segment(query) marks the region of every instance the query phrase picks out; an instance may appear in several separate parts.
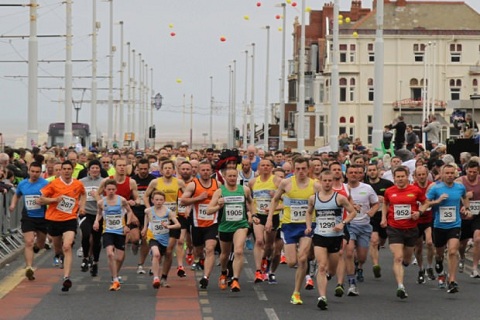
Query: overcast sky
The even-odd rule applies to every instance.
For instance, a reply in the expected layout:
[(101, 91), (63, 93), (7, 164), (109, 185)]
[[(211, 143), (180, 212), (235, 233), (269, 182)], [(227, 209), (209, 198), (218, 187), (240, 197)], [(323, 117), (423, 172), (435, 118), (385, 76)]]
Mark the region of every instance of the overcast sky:
[[(185, 126), (183, 120), (183, 95), (187, 96), (187, 111), (189, 112), (191, 94), (194, 102), (194, 137), (202, 142), (202, 133), (209, 132), (210, 76), (213, 76), (213, 94), (215, 98), (214, 137), (224, 140), (226, 136), (226, 120), (228, 101), (228, 65), (237, 59), (237, 115), (243, 111), (245, 72), (245, 49), (251, 51), (249, 44), (256, 43), (255, 74), (255, 107), (261, 112), (256, 112), (256, 123), (263, 123), (263, 110), (265, 98), (266, 62), (266, 47), (267, 31), (263, 28), (270, 24), (270, 60), (269, 103), (278, 102), (281, 59), (281, 33), (278, 29), (283, 23), (276, 16), (282, 13), (282, 9), (274, 5), (282, 1), (270, 0), (259, 1), (249, 0), (114, 0), (114, 43), (117, 48), (114, 65), (114, 87), (119, 87), (120, 51), (120, 21), (124, 21), (124, 42), (131, 42), (131, 48), (141, 53), (144, 60), (153, 70), (153, 90), (162, 94), (164, 98), (162, 110), (154, 112), (154, 122), (157, 128), (157, 141), (171, 138), (188, 141), (189, 114), (185, 115)], [(27, 109), (28, 79), (24, 77), (29, 73), (27, 63), (7, 63), (3, 61), (25, 61), (28, 57), (28, 39), (0, 38), (0, 103), (2, 114), (0, 118), (0, 129), (9, 143), (27, 131)], [(47, 132), (49, 122), (64, 122), (64, 108), (62, 102), (55, 102), (64, 98), (64, 79), (46, 77), (64, 75), (64, 65), (60, 63), (40, 63), (38, 104), (39, 112), (39, 132)], [(91, 60), (92, 0), (75, 0), (73, 6), (73, 59)], [(62, 0), (37, 0), (39, 4), (38, 35), (65, 34), (65, 6)], [(0, 7), (0, 36), (29, 35), (29, 9), (20, 7)], [(97, 0), (97, 21), (101, 22), (98, 44), (98, 77), (108, 76), (109, 2)], [(39, 60), (65, 59), (65, 38), (39, 38)], [(287, 5), (287, 47), (286, 54), (287, 60), (292, 58), (292, 26), (295, 16), (300, 16), (301, 0), (297, 0), (298, 6)], [(73, 65), (74, 76), (91, 76), (91, 62), (80, 62)], [(99, 104), (99, 128), (106, 134), (107, 104)], [(83, 102), (78, 122), (90, 122), (90, 103)], [(74, 100), (90, 100), (91, 90), (73, 90)], [(90, 88), (91, 79), (74, 79), (73, 87)], [(321, 9), (324, 3), (331, 1), (306, 0), (306, 5), (315, 10)], [(480, 11), (480, 0), (466, 0), (475, 10)], [(98, 81), (98, 88), (108, 88), (108, 80), (102, 77)], [(349, 9), (351, 0), (339, 0), (343, 10)], [(250, 100), (251, 72), (251, 66), (248, 71), (248, 101)], [(107, 100), (107, 90), (99, 90), (98, 99)], [(29, 0), (0, 0), (3, 3), (27, 3)], [(371, 7), (371, 1), (363, 1), (363, 7)], [(241, 124), (241, 117), (237, 116), (237, 127)], [(123, 54), (127, 61), (127, 46)], [(227, 41), (219, 41), (223, 35)]]

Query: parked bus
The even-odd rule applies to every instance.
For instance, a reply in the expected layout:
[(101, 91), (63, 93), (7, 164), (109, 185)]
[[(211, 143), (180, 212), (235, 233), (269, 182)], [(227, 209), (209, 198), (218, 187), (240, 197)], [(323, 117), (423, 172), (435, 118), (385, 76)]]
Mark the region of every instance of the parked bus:
[[(84, 147), (90, 147), (90, 132), (89, 125), (84, 123), (72, 123), (72, 144), (76, 144), (80, 143)], [(64, 137), (65, 125), (62, 121), (58, 123), (52, 123), (49, 125), (48, 136), (48, 146), (55, 146), (64, 147)]]

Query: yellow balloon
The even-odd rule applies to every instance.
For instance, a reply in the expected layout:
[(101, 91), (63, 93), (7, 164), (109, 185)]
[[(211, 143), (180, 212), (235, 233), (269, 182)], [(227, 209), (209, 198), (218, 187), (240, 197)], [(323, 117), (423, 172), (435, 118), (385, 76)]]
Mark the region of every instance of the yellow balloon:
[(346, 19), (345, 17), (345, 22), (348, 23), (352, 22), (351, 21), (351, 20), (348, 16)]
[(174, 26), (171, 22), (169, 25), (169, 28), (173, 28)]
[(338, 17), (339, 20), (342, 20), (343, 19), (343, 15), (340, 14)]
[(340, 25), (344, 24), (343, 23), (343, 20), (339, 20), (338, 23)]
[(358, 38), (358, 34), (356, 31), (352, 33), (352, 35), (354, 38)]
[(247, 15), (245, 15), (243, 16), (244, 20), (249, 20), (249, 16)]
[(286, 0), (287, 5), (288, 4), (291, 4), (291, 0)]
[(282, 27), (278, 27), (278, 31), (281, 31), (279, 32), (283, 31), (283, 28)]
[(181, 82), (182, 84), (182, 79), (178, 78), (177, 77), (176, 82), (180, 84)]
[(311, 10), (311, 7), (306, 7), (305, 11), (307, 12), (311, 12), (312, 8)]

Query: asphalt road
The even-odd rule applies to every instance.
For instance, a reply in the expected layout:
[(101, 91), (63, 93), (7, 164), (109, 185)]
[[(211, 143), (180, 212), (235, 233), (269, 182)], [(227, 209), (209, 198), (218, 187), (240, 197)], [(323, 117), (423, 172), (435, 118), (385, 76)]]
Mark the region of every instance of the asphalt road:
[(122, 274), (125, 282), (119, 292), (109, 292), (110, 277), (105, 261), (105, 253), (101, 253), (99, 276), (95, 278), (80, 271), (81, 258), (75, 257), (72, 276), (73, 286), (69, 293), (64, 293), (60, 291), (62, 271), (52, 266), (53, 253), (49, 251), (37, 255), (36, 281), (28, 281), (23, 276), (23, 259), (21, 255), (14, 261), (0, 270), (0, 319), (133, 319), (236, 319), (289, 319), (327, 316), (336, 319), (478, 319), (480, 312), (479, 296), (480, 280), (469, 278), (469, 269), (458, 277), (460, 292), (456, 294), (447, 294), (445, 290), (438, 289), (436, 281), (430, 281), (422, 285), (416, 284), (418, 268), (412, 265), (405, 270), (405, 284), (409, 297), (403, 301), (396, 297), (396, 286), (391, 269), (392, 259), (388, 249), (382, 249), (380, 255), (382, 270), (382, 278), (374, 280), (370, 262), (365, 267), (365, 282), (359, 284), (360, 296), (336, 298), (333, 294), (335, 279), (329, 282), (328, 295), (329, 310), (322, 311), (316, 307), (318, 294), (316, 289), (309, 291), (302, 290), (303, 306), (289, 304), (293, 286), (294, 271), (282, 264), (277, 272), (278, 285), (271, 285), (267, 283), (253, 284), (254, 265), (251, 251), (247, 251), (244, 272), (240, 280), (242, 290), (238, 293), (220, 290), (216, 285), (220, 271), (218, 267), (214, 270), (208, 290), (199, 290), (197, 285), (200, 273), (188, 270), (187, 278), (179, 279), (172, 268), (169, 279), (172, 288), (152, 289), (150, 275), (136, 275), (136, 258), (128, 251)]

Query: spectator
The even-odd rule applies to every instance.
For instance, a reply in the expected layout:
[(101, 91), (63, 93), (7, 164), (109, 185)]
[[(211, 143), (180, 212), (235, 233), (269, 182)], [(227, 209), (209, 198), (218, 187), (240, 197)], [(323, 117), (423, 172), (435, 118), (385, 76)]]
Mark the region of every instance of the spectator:
[(419, 142), (419, 138), (417, 134), (413, 131), (413, 126), (409, 124), (408, 126), (407, 124), (406, 142), (406, 146), (407, 150), (412, 151), (415, 147), (415, 145)]
[(383, 138), (383, 142), (384, 148), (385, 150), (389, 150), (391, 146), (391, 144), (393, 137), (393, 133), (389, 125), (385, 125), (384, 127)]
[(454, 121), (454, 125), (457, 129), (461, 131), (462, 134), (469, 129), (472, 129), (478, 132), (478, 127), (477, 123), (473, 119), (471, 114), (467, 113), (465, 116), (465, 119), (461, 118), (457, 119)]
[(435, 115), (430, 115), (429, 118), (428, 123), (426, 123), (423, 130), (427, 133), (427, 141), (426, 146), (427, 150), (431, 150), (436, 147), (439, 143), (440, 137), (441, 126), (437, 119)]
[(339, 145), (340, 149), (342, 149), (346, 146), (348, 149), (348, 145), (351, 143), (351, 139), (348, 137), (347, 133), (342, 133), (339, 137)]
[(393, 122), (391, 126), (391, 129), (395, 129), (395, 136), (394, 140), (395, 150), (397, 150), (402, 149), (405, 143), (405, 139), (406, 125), (404, 121), (404, 117), (402, 116), (398, 116)]

